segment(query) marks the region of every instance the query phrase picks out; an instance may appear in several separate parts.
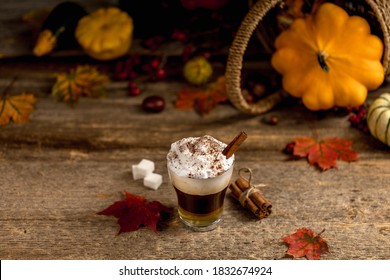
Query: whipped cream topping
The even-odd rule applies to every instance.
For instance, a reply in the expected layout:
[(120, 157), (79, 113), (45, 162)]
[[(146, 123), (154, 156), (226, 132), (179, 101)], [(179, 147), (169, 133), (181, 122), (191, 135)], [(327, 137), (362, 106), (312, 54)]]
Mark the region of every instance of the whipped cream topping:
[(226, 146), (226, 144), (208, 135), (200, 137), (188, 137), (172, 143), (171, 148), (167, 156), (168, 167), (179, 176), (184, 177), (200, 179), (210, 178), (218, 176), (230, 169), (234, 161), (234, 155), (228, 159), (221, 153)]

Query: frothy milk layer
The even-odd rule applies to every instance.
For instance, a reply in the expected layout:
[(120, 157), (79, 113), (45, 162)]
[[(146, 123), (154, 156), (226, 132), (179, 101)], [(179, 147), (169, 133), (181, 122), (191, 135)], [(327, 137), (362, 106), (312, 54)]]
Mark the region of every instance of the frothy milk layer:
[(178, 189), (188, 194), (197, 195), (206, 195), (218, 193), (228, 186), (233, 172), (233, 164), (231, 168), (221, 175), (220, 176), (204, 179), (197, 179), (179, 176), (171, 169), (168, 166), (168, 171), (172, 184)]
[(172, 144), (169, 152), (167, 156), (167, 162), (170, 178), (175, 187), (187, 193), (199, 195), (213, 194), (222, 190), (228, 186), (233, 171), (234, 155), (228, 159), (221, 153), (227, 145), (212, 137), (207, 135), (201, 137), (190, 137), (182, 139)]

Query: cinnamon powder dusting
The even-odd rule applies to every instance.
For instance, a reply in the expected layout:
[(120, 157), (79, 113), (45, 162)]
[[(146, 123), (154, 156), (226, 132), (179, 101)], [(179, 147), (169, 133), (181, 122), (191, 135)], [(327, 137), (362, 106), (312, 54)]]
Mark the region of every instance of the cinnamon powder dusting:
[(169, 152), (167, 156), (168, 164), (178, 175), (193, 178), (208, 178), (217, 176), (223, 173), (230, 168), (234, 161), (234, 157), (228, 159), (221, 153), (226, 146), (226, 144), (208, 135), (201, 137), (191, 137), (182, 139), (172, 144)]

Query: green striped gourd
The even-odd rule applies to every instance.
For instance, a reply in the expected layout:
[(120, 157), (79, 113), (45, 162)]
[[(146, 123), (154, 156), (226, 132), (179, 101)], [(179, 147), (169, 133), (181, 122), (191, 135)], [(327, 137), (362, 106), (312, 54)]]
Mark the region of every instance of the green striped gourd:
[(390, 147), (390, 93), (383, 93), (373, 102), (369, 108), (367, 118), (367, 123), (371, 134), (376, 138)]

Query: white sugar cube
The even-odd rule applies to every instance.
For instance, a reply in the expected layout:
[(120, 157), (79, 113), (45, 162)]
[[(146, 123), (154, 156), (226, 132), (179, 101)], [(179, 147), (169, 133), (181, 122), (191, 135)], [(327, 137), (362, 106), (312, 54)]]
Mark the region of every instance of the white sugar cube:
[(132, 167), (133, 179), (135, 180), (143, 178), (154, 171), (155, 167), (155, 166), (154, 162), (146, 159), (142, 159), (137, 165), (132, 165)]
[(136, 180), (141, 179), (145, 176), (142, 176), (140, 171), (138, 167), (138, 164), (134, 165), (132, 165), (132, 169), (133, 179)]
[(145, 176), (149, 173), (152, 173), (154, 171), (155, 167), (155, 165), (153, 161), (145, 159), (143, 159), (139, 162), (138, 167), (141, 170)]
[(145, 176), (143, 182), (144, 186), (145, 186), (152, 189), (157, 190), (162, 183), (162, 175), (154, 173), (149, 173), (149, 174)]

